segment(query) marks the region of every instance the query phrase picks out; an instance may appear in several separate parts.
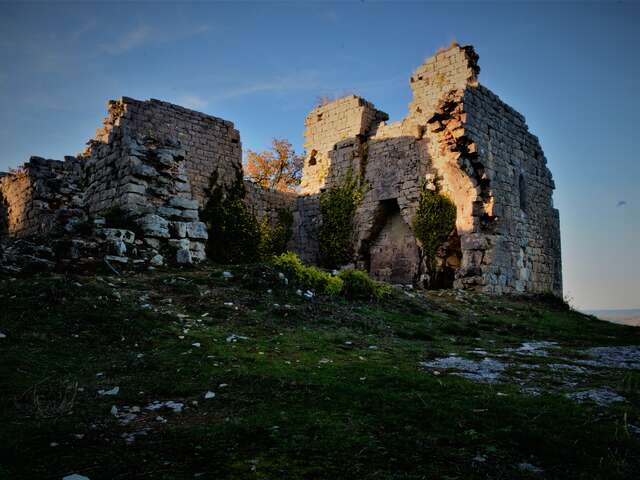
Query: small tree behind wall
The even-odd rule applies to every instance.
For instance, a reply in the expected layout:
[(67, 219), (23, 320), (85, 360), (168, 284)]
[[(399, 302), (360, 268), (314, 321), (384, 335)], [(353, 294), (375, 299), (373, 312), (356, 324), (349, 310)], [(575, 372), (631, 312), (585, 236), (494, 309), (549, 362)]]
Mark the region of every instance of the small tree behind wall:
[(269, 188), (282, 191), (295, 192), (301, 180), (304, 157), (296, 154), (291, 143), (284, 139), (273, 139), (272, 144), (272, 149), (258, 153), (251, 150), (247, 152), (246, 173), (247, 177), (264, 188)]

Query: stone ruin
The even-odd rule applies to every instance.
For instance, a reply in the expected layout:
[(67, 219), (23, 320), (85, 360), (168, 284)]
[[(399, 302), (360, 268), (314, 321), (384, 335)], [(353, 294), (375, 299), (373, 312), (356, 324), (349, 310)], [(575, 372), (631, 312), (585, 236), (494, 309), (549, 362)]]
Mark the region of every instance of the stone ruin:
[[(530, 133), (523, 117), (478, 82), (478, 56), (472, 47), (454, 45), (428, 59), (409, 77), (413, 98), (405, 118), (388, 124), (388, 115), (354, 94), (314, 108), (305, 120), (305, 162), (299, 194), (263, 189), (244, 179), (245, 200), (258, 219), (275, 221), (279, 208), (293, 212), (294, 222), (289, 248), (310, 263), (319, 263), (320, 196), (325, 190), (344, 181), (349, 172), (360, 171), (368, 187), (355, 216), (353, 229), (354, 265), (387, 283), (424, 284), (425, 266), (420, 246), (411, 229), (422, 187), (443, 192), (457, 205), (456, 229), (438, 251), (436, 280), (430, 286), (474, 289), (492, 294), (525, 292), (562, 294), (559, 215), (552, 202), (554, 184), (538, 139)], [(156, 100), (140, 101), (125, 97), (108, 103), (109, 115), (84, 153), (58, 161), (33, 157), (18, 171), (0, 175), (0, 237), (4, 236), (0, 262), (7, 269), (29, 266), (75, 267), (89, 261), (105, 260), (109, 266), (157, 266), (167, 263), (189, 264), (204, 260), (208, 231), (200, 216), (212, 187), (229, 188), (243, 179), (240, 135), (231, 122)]]

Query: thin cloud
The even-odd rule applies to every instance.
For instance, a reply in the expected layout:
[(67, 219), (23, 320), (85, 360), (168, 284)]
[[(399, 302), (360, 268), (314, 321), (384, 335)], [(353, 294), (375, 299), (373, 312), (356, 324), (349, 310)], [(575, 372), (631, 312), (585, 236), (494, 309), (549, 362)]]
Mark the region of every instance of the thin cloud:
[(94, 19), (86, 22), (78, 27), (76, 30), (71, 32), (70, 37), (71, 41), (76, 41), (97, 27), (97, 23)]
[(195, 95), (189, 95), (182, 97), (178, 100), (178, 104), (187, 108), (191, 109), (195, 109), (197, 110), (206, 108), (209, 102), (205, 99), (199, 96)]
[(126, 33), (120, 38), (110, 43), (101, 45), (99, 50), (111, 55), (120, 55), (135, 49), (147, 46), (175, 41), (195, 36), (202, 35), (211, 31), (211, 26), (204, 24), (187, 28), (178, 31), (168, 32), (154, 28), (149, 25), (143, 24), (133, 29)]
[(135, 48), (141, 47), (153, 40), (153, 29), (147, 25), (142, 25), (125, 34), (121, 39), (113, 43), (101, 45), (101, 49), (105, 52), (112, 55), (117, 55), (125, 53)]
[(320, 17), (325, 20), (331, 23), (337, 23), (339, 17), (336, 11), (334, 10), (328, 10), (321, 13)]
[(212, 97), (212, 100), (220, 101), (262, 93), (271, 92), (283, 92), (297, 90), (315, 90), (321, 85), (315, 72), (306, 72), (304, 73), (278, 77), (268, 80), (263, 80), (253, 83), (242, 85), (241, 86), (224, 90), (219, 94)]

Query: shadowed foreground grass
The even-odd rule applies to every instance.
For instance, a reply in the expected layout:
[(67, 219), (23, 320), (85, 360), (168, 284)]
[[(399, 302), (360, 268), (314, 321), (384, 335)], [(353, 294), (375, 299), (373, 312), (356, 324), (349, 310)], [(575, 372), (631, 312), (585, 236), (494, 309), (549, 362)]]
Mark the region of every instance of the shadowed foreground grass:
[[(604, 479), (635, 478), (640, 469), (640, 440), (629, 431), (629, 424), (640, 424), (638, 371), (610, 377), (610, 385), (624, 390), (626, 402), (604, 408), (591, 403), (577, 404), (561, 395), (524, 396), (515, 384), (477, 384), (460, 377), (427, 373), (418, 362), (478, 348), (495, 351), (533, 340), (559, 341), (563, 348), (640, 344), (640, 330), (593, 320), (553, 301), (489, 297), (451, 292), (407, 294), (399, 291), (383, 302), (354, 302), (320, 296), (308, 301), (283, 285), (266, 266), (227, 267), (235, 276), (227, 280), (213, 267), (195, 271), (167, 271), (127, 277), (62, 277), (0, 278), (0, 352), (0, 478), (60, 478), (76, 472), (92, 479), (336, 479), (487, 479), (539, 478)], [(182, 411), (144, 409), (154, 401), (184, 403)], [(120, 413), (140, 407), (128, 424), (113, 414), (113, 406)], [(118, 386), (117, 396), (97, 393)]]

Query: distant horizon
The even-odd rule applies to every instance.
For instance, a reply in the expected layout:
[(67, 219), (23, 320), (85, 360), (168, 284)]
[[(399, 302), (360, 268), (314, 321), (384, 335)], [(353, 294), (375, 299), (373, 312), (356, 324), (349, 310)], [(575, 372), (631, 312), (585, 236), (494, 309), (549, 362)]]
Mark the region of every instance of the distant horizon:
[(127, 96), (141, 99), (156, 98), (229, 120), (240, 130), (243, 151), (268, 149), (272, 138), (287, 138), (301, 153), (304, 118), (320, 95), (338, 96), (348, 91), (362, 96), (390, 115), (390, 123), (403, 117), (411, 98), (408, 78), (418, 65), (453, 40), (474, 46), (480, 56), (480, 82), (525, 116), (531, 132), (539, 137), (556, 184), (554, 203), (560, 212), (565, 297), (580, 311), (638, 310), (640, 252), (635, 246), (640, 239), (640, 193), (636, 183), (640, 170), (633, 141), (640, 102), (634, 85), (640, 74), (640, 59), (634, 50), (640, 42), (638, 3), (612, 2), (585, 3), (430, 3), (374, 2), (246, 4), (218, 3), (0, 3), (0, 171), (21, 166), (31, 155), (58, 159), (79, 153), (106, 116), (106, 100)]

